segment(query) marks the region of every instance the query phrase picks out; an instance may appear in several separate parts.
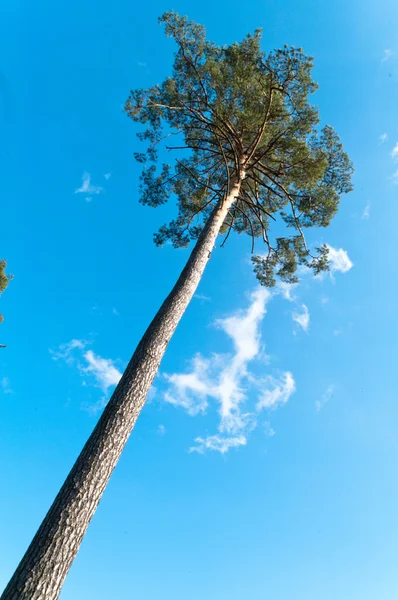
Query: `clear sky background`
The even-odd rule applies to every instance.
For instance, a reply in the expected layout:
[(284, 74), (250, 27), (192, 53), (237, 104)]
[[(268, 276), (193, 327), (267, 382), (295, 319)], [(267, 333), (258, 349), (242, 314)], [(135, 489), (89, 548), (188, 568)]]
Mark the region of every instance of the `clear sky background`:
[[(0, 250), (15, 278), (0, 300), (5, 320), (1, 327), (0, 342), (9, 345), (0, 355), (0, 589), (7, 582), (94, 425), (100, 409), (141, 336), (187, 259), (187, 251), (155, 248), (151, 235), (173, 212), (172, 205), (153, 210), (137, 204), (139, 169), (132, 156), (139, 148), (135, 127), (121, 110), (131, 88), (150, 86), (169, 75), (174, 47), (157, 24), (157, 16), (172, 8), (207, 26), (208, 37), (219, 44), (231, 43), (262, 26), (264, 50), (292, 43), (315, 57), (314, 77), (321, 87), (314, 100), (320, 107), (322, 122), (335, 126), (355, 166), (355, 191), (343, 199), (340, 212), (328, 230), (315, 232), (311, 239), (327, 242), (337, 250), (334, 275), (317, 281), (306, 276), (300, 286), (268, 297), (258, 292), (249, 259), (249, 240), (240, 237), (214, 252), (198, 291), (171, 342), (153, 390), (96, 513), (60, 596), (64, 600), (140, 599), (145, 600), (264, 600), (395, 600), (398, 596), (398, 367), (397, 271), (398, 135), (398, 6), (395, 0), (304, 0), (271, 0), (176, 2), (89, 1), (6, 2), (2, 3), (0, 71), (2, 226)], [(233, 364), (236, 368), (233, 383), (244, 391), (242, 410), (253, 412), (252, 425), (227, 442), (219, 430), (219, 391)]]

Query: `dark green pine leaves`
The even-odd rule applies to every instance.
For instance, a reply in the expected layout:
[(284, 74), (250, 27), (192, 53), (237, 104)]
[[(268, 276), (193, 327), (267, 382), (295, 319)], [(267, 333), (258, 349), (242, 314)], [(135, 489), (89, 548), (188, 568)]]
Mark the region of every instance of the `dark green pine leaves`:
[[(338, 209), (340, 195), (351, 190), (352, 165), (337, 135), (329, 125), (320, 130), (318, 109), (309, 102), (309, 96), (318, 89), (311, 76), (313, 61), (300, 48), (286, 47), (266, 54), (260, 49), (261, 31), (257, 30), (239, 43), (221, 47), (207, 41), (203, 27), (171, 11), (161, 17), (167, 36), (173, 38), (177, 45), (172, 75), (161, 84), (148, 89), (132, 91), (126, 103), (126, 112), (133, 120), (147, 127), (138, 137), (147, 144), (147, 151), (134, 155), (143, 166), (140, 189), (142, 203), (155, 207), (164, 203), (174, 193), (178, 203), (178, 216), (168, 225), (164, 225), (155, 236), (156, 244), (161, 245), (168, 240), (176, 247), (187, 246), (191, 240), (197, 238), (214, 206), (224, 201), (234, 180), (241, 178), (240, 193), (232, 205), (221, 229), (225, 241), (232, 231), (250, 234), (253, 248), (255, 238), (263, 239), (265, 250), (253, 258), (255, 272), (261, 284), (274, 285), (276, 274), (286, 281), (295, 281), (297, 265), (309, 265), (316, 273), (328, 268), (326, 245), (312, 250), (306, 246), (304, 231), (308, 227), (328, 225)], [(173, 164), (165, 163), (158, 169), (159, 148), (162, 154), (174, 152)]]

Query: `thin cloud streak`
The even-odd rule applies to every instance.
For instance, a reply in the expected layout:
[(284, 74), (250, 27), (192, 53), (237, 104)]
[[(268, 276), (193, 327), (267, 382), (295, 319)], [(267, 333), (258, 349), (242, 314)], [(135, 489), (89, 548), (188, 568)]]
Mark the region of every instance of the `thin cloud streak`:
[(318, 412), (328, 403), (333, 396), (335, 391), (335, 386), (330, 384), (320, 399), (316, 400), (315, 405), (315, 410)]
[(309, 311), (306, 305), (302, 303), (301, 309), (302, 309), (301, 313), (296, 311), (292, 313), (292, 317), (295, 322), (306, 332), (308, 332), (310, 317)]
[(369, 201), (365, 206), (363, 210), (361, 218), (364, 220), (368, 220), (370, 217), (370, 210), (371, 206)]
[(195, 439), (196, 446), (192, 446), (189, 450), (189, 452), (196, 452), (202, 455), (207, 450), (212, 450), (224, 454), (232, 448), (234, 448), (247, 445), (247, 440), (245, 435), (241, 435), (233, 437), (221, 437), (218, 435), (213, 435), (205, 438), (199, 437)]

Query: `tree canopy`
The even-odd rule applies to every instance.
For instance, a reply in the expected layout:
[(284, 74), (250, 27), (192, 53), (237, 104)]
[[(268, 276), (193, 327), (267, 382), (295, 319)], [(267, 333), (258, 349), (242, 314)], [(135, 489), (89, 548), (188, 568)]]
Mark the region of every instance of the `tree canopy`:
[[(352, 165), (337, 134), (331, 126), (319, 127), (318, 109), (309, 103), (309, 97), (318, 88), (311, 76), (313, 59), (305, 55), (302, 49), (286, 46), (267, 54), (261, 50), (261, 29), (247, 36), (242, 42), (220, 47), (206, 39), (205, 28), (173, 12), (167, 12), (159, 20), (164, 24), (167, 37), (173, 38), (177, 45), (172, 75), (159, 85), (132, 91), (126, 103), (127, 114), (135, 121), (146, 125), (146, 129), (137, 136), (148, 143), (147, 150), (134, 156), (143, 166), (140, 187), (140, 202), (154, 207), (165, 203), (172, 194), (176, 195), (178, 203), (178, 217), (155, 233), (155, 243), (161, 245), (169, 239), (175, 247), (185, 246), (198, 236), (214, 204), (226, 198), (233, 179), (243, 168), (245, 175), (239, 196), (229, 212), (221, 231), (226, 240), (232, 231), (250, 234), (254, 251), (254, 238), (263, 238), (267, 252), (253, 256), (254, 268), (260, 283), (270, 286), (275, 284), (275, 273), (288, 282), (297, 281), (296, 270), (298, 265), (310, 266), (316, 273), (328, 268), (327, 249), (325, 245), (311, 251), (305, 242), (304, 229), (314, 226), (326, 227), (337, 211), (341, 194), (351, 191)], [(160, 145), (177, 152), (173, 165), (167, 163), (157, 166)], [(276, 221), (276, 231), (284, 233), (271, 237), (270, 220)], [(170, 139), (180, 140), (171, 147)]]

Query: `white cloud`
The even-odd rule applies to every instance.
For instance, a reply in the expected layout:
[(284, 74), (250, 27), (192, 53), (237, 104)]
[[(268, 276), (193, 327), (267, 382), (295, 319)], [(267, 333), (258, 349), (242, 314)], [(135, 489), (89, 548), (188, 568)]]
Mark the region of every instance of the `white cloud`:
[(211, 450), (221, 452), (219, 453), (224, 454), (232, 448), (246, 445), (247, 441), (246, 437), (244, 435), (240, 435), (233, 437), (222, 437), (218, 435), (213, 435), (205, 438), (199, 437), (196, 438), (195, 441), (197, 445), (193, 446), (188, 450), (191, 452), (196, 452), (203, 454), (207, 450)]
[(341, 248), (337, 249), (328, 244), (327, 243), (328, 251), (328, 258), (330, 265), (330, 269), (332, 273), (338, 271), (344, 273), (348, 272), (353, 266), (353, 264), (348, 255), (347, 251)]
[[(284, 374), (280, 383), (271, 378), (258, 379), (249, 372), (248, 367), (250, 362), (263, 356), (260, 332), (260, 327), (266, 312), (266, 306), (272, 295), (264, 288), (259, 288), (251, 296), (250, 307), (227, 318), (217, 320), (215, 324), (218, 328), (225, 332), (233, 343), (234, 350), (233, 354), (213, 354), (209, 360), (198, 354), (192, 360), (188, 372), (163, 375), (170, 385), (162, 397), (166, 402), (183, 408), (192, 416), (206, 412), (209, 406), (209, 401), (214, 400), (218, 405), (219, 419), (218, 434), (197, 438), (191, 450), (202, 453), (207, 449), (225, 453), (231, 448), (246, 444), (248, 436), (257, 425), (258, 412), (263, 409), (287, 401), (294, 388), (294, 381), (290, 373)], [(261, 389), (258, 405), (243, 411), (248, 399), (248, 389), (249, 385)], [(267, 390), (270, 399), (273, 393), (274, 400), (267, 401)]]
[(112, 174), (113, 173), (107, 172), (109, 173), (105, 173), (104, 176), (106, 180), (109, 180)]
[(321, 304), (324, 305), (325, 305), (330, 301), (329, 297), (325, 296), (322, 296), (321, 299)]
[(259, 326), (266, 312), (266, 305), (272, 295), (264, 288), (259, 288), (252, 296), (252, 303), (246, 312), (224, 319), (217, 321), (217, 325), (234, 341), (235, 353), (232, 359), (222, 372), (219, 382), (218, 391), (221, 405), (222, 429), (230, 432), (236, 430), (236, 424), (239, 428), (240, 417), (235, 424), (239, 405), (245, 397), (239, 383), (247, 375), (247, 364), (260, 353), (260, 337)]
[(293, 312), (292, 315), (293, 320), (306, 332), (308, 331), (310, 316), (307, 306), (303, 303), (301, 307), (302, 308), (302, 312)]
[(4, 394), (13, 394), (13, 391), (10, 386), (10, 382), (8, 377), (4, 376), (3, 376), (0, 381), (0, 383), (2, 390)]
[(385, 49), (383, 55), (381, 62), (383, 63), (387, 61), (392, 57), (393, 53), (394, 52), (390, 49)]
[(211, 298), (203, 294), (195, 293), (194, 296), (194, 298), (199, 300), (207, 302), (211, 301)]
[(368, 220), (370, 217), (370, 202), (367, 202), (367, 203), (364, 208), (362, 214), (362, 219), (364, 220)]
[(170, 391), (167, 391), (164, 395), (164, 400), (169, 403), (183, 408), (192, 416), (205, 412), (208, 405), (207, 396), (212, 396), (216, 393), (208, 377), (210, 362), (202, 357), (198, 354), (192, 359), (192, 370), (188, 373), (174, 374), (170, 375), (166, 374), (164, 376), (171, 385)]
[(57, 350), (50, 349), (49, 351), (52, 356), (52, 359), (56, 361), (59, 360), (63, 360), (69, 364), (73, 363), (75, 361), (75, 357), (73, 353), (75, 349), (82, 350), (86, 347), (88, 343), (86, 340), (72, 339), (69, 343), (61, 344)]
[(379, 143), (381, 144), (385, 143), (388, 139), (388, 135), (386, 132), (382, 134), (379, 137)]
[(291, 302), (295, 302), (295, 297), (292, 293), (292, 291), (296, 288), (298, 284), (294, 283), (290, 284), (281, 280), (277, 280), (277, 286), (276, 286), (278, 291), (282, 296), (285, 299)]
[(165, 425), (159, 424), (157, 430), (158, 435), (163, 436), (165, 435), (166, 431)]
[[(84, 172), (82, 176), (82, 183), (81, 187), (80, 187), (75, 190), (75, 194), (82, 193), (90, 195), (99, 194), (103, 192), (103, 188), (100, 186), (96, 186), (91, 183), (91, 176), (88, 172)], [(91, 201), (91, 197), (86, 197), (86, 201)]]
[(335, 387), (334, 385), (329, 385), (328, 387), (320, 399), (315, 401), (315, 408), (318, 413), (329, 401), (333, 396), (334, 395)]
[(290, 396), (294, 393), (296, 388), (295, 381), (292, 374), (289, 372), (285, 372), (278, 380), (270, 376), (265, 381), (266, 385), (268, 385), (268, 389), (264, 389), (257, 404), (257, 410), (275, 408), (277, 405), (284, 404), (289, 400)]
[[(90, 343), (86, 340), (72, 339), (69, 343), (61, 344), (57, 350), (49, 350), (53, 360), (63, 360), (69, 365), (75, 365), (81, 376), (85, 377), (82, 383), (83, 386), (87, 386), (87, 378), (89, 383), (91, 378), (94, 383), (95, 387), (99, 387), (104, 393), (108, 392), (109, 388), (116, 386), (123, 374), (115, 367), (113, 360), (100, 357), (91, 350), (86, 350), (86, 346)], [(91, 406), (84, 406), (84, 408), (90, 412), (95, 412), (103, 407), (106, 399), (102, 398), (98, 402)]]
[(98, 386), (105, 392), (107, 392), (109, 388), (117, 385), (122, 375), (122, 374), (114, 365), (112, 360), (103, 358), (101, 356), (94, 354), (92, 350), (89, 350), (84, 353), (84, 358), (88, 364), (87, 366), (80, 366), (81, 371), (86, 374), (92, 375), (96, 381)]

